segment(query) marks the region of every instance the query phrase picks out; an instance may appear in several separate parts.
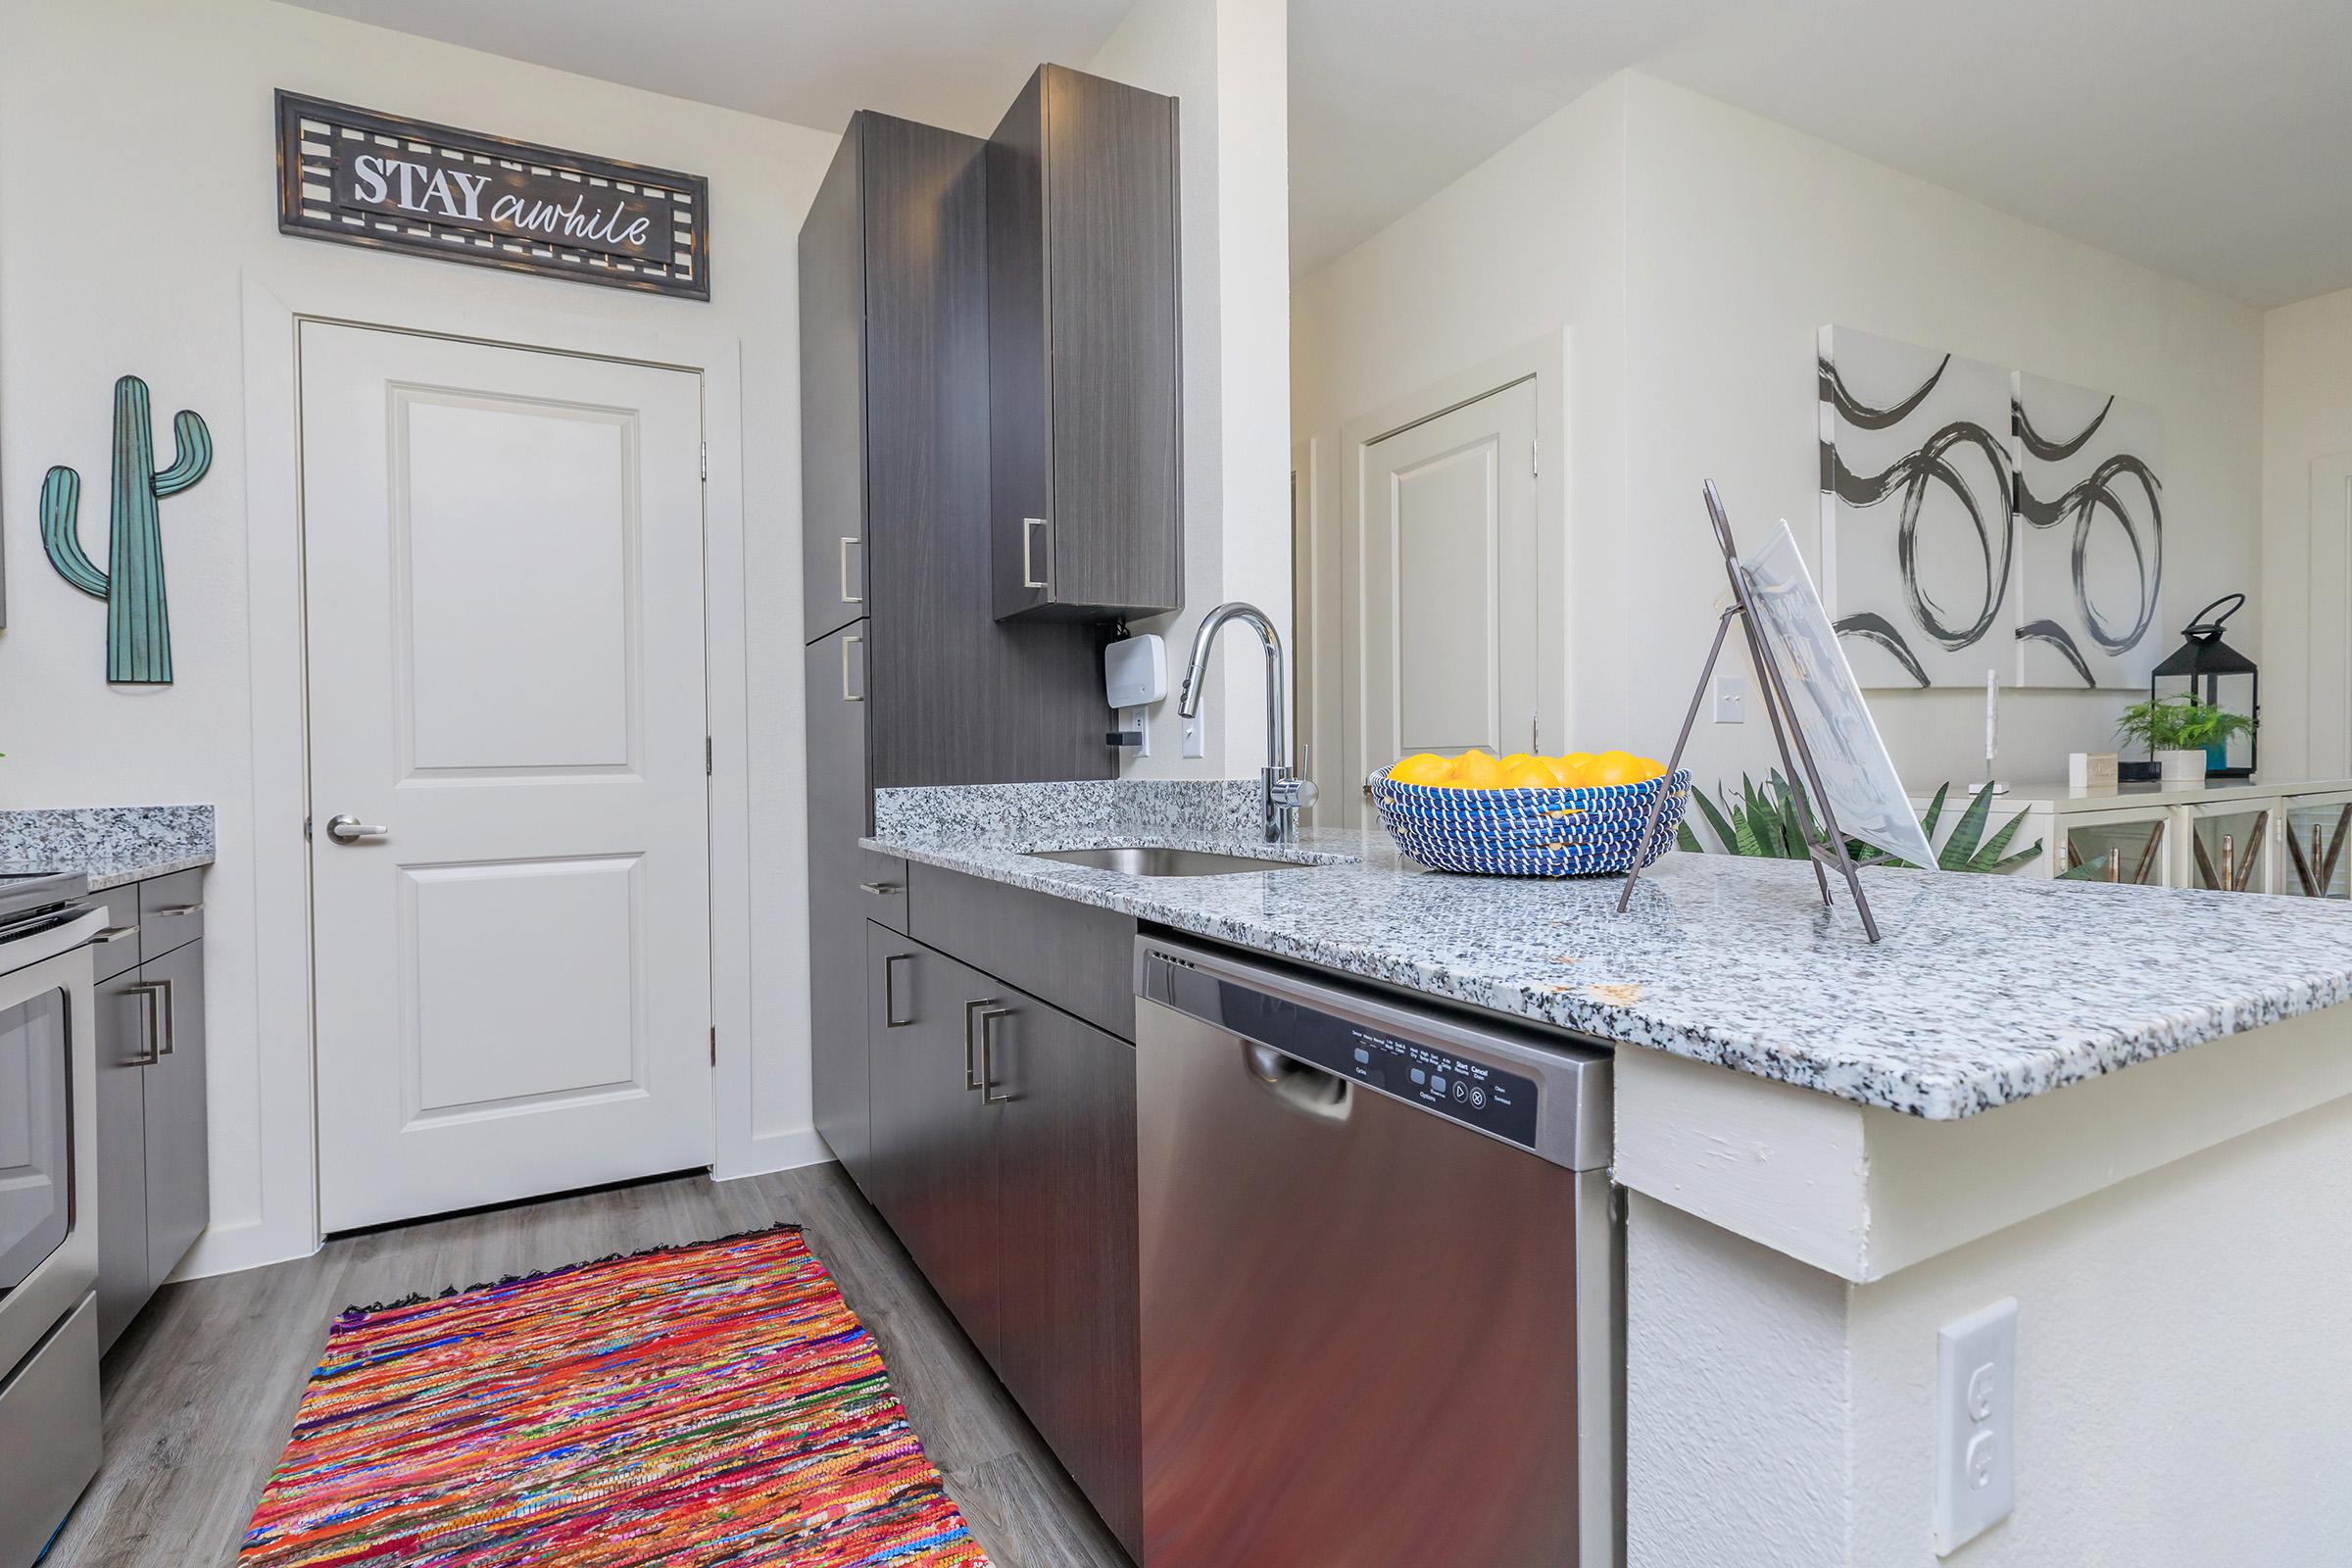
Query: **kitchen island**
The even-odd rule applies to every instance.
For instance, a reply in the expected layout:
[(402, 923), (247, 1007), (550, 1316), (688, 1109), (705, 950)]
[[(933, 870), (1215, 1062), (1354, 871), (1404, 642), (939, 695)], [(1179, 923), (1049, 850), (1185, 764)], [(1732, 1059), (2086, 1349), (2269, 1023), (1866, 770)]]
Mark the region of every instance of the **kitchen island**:
[[(1675, 854), (1642, 880), (1628, 915), (1614, 914), (1615, 881), (1520, 881), (1434, 875), (1398, 858), (1379, 834), (1318, 830), (1288, 851), (1253, 845), (1254, 785), (1116, 783), (880, 792), (870, 849), (1372, 982), (1540, 1022), (1616, 1046), (1614, 1177), (1627, 1194), (1626, 1544), (1633, 1566), (1934, 1563), (1938, 1486), (1937, 1329), (2006, 1298), (2019, 1302), (2014, 1383), (1993, 1423), (2016, 1476), (2017, 1510), (1961, 1549), (1970, 1564), (2328, 1562), (2352, 1549), (2352, 1498), (2315, 1481), (2352, 1464), (2352, 1342), (2342, 1333), (2352, 1268), (2352, 910), (2326, 903), (1888, 870), (1868, 873), (1885, 942), (1867, 945), (1843, 898), (1826, 910), (1805, 865)], [(1279, 856), (1301, 863), (1230, 875), (1157, 879), (1039, 859), (1026, 851), (1147, 842)]]

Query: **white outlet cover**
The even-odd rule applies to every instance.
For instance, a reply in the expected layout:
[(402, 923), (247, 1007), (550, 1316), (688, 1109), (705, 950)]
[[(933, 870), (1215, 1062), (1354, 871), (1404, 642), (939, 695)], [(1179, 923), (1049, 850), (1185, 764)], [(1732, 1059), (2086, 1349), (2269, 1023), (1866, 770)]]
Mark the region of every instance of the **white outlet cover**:
[(2010, 1514), (2015, 1507), (2015, 1348), (2018, 1302), (2007, 1298), (1939, 1329), (1937, 1339), (1938, 1368), (1936, 1407), (1937, 1477), (1933, 1544), (1936, 1555), (1945, 1557)]

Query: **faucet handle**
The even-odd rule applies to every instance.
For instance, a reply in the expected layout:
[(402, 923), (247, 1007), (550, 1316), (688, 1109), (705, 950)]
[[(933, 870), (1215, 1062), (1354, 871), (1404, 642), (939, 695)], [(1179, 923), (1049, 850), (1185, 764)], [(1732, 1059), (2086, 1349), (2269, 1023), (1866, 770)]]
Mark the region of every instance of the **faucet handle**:
[(1318, 794), (1317, 787), (1312, 780), (1301, 778), (1287, 778), (1276, 781), (1273, 786), (1274, 801), (1277, 806), (1297, 809), (1303, 809), (1315, 806)]

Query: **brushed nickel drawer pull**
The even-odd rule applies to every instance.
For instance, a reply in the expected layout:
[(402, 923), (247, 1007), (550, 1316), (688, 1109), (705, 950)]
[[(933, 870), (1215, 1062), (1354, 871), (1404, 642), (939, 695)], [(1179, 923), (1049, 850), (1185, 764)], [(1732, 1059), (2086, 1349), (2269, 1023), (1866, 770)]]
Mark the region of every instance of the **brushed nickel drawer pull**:
[(164, 990), (162, 982), (140, 982), (124, 988), (124, 994), (136, 998), (141, 1007), (140, 1035), (145, 1047), (143, 1054), (131, 1056), (127, 1064), (143, 1066), (153, 1065), (160, 1061), (163, 1053), (161, 1049), (160, 1003)]
[(853, 594), (850, 587), (850, 573), (849, 559), (851, 548), (855, 545), (861, 545), (861, 540), (856, 536), (842, 536), (840, 540), (839, 559), (839, 589), (841, 602), (845, 604), (863, 604), (864, 600), (862, 594)]
[(858, 635), (852, 634), (844, 637), (841, 656), (841, 695), (844, 702), (861, 702), (865, 700), (863, 693), (852, 690), (852, 647), (861, 645), (862, 638)]
[(104, 928), (92, 938), (92, 945), (103, 945), (115, 943), (138, 935), (140, 928), (137, 923)]
[(1001, 1104), (1015, 1098), (1011, 1093), (1000, 1094), (994, 1092), (995, 1080), (993, 1054), (996, 1038), (995, 1027), (998, 1020), (1012, 1015), (1012, 1009), (994, 1007), (979, 1012), (981, 1056), (980, 1085), (984, 1104)]
[(904, 891), (899, 883), (875, 881), (858, 883), (861, 890), (878, 897), (892, 897)]
[(985, 1084), (975, 1071), (974, 1055), (975, 1042), (975, 1014), (979, 1009), (996, 1006), (1001, 999), (988, 998), (968, 1001), (964, 1004), (964, 1032), (966, 1091), (985, 1091)]
[(192, 904), (160, 907), (152, 911), (154, 917), (181, 917), (202, 913), (206, 906), (200, 902)]
[(915, 1019), (899, 1017), (896, 1003), (896, 965), (904, 961), (911, 961), (912, 954), (892, 954), (884, 958), (885, 1002), (885, 1028), (902, 1028), (913, 1023)]
[(1051, 583), (1038, 575), (1033, 557), (1033, 544), (1036, 529), (1048, 526), (1048, 519), (1041, 517), (1024, 517), (1022, 522), (1023, 586), (1029, 589), (1048, 589)]

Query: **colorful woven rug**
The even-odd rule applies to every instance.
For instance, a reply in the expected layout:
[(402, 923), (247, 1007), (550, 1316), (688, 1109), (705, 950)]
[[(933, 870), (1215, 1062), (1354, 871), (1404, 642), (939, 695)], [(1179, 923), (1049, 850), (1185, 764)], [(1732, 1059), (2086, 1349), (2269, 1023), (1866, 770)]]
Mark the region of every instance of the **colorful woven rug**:
[(440, 1297), (349, 1310), (333, 1325), (281, 1461), (264, 1492), (238, 1561), (246, 1567), (609, 1568), (791, 1565), (795, 1568), (985, 1568), (986, 1562), (893, 1395), (877, 1348), (795, 1226), (568, 1267)]

